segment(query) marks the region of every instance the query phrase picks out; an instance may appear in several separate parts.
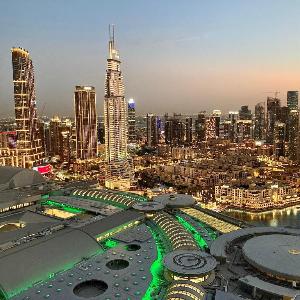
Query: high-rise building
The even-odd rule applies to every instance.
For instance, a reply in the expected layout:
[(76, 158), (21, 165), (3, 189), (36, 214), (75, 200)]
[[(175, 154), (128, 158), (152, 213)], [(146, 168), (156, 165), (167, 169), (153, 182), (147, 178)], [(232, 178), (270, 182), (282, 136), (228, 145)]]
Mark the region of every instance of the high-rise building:
[(97, 157), (97, 125), (96, 102), (96, 97), (95, 88), (91, 86), (76, 86), (74, 95), (75, 113), (76, 140), (76, 158), (80, 160), (92, 159)]
[(266, 136), (265, 135), (265, 129), (266, 124), (265, 119), (265, 103), (263, 102), (259, 103), (255, 106), (255, 110), (254, 129), (254, 136), (255, 140), (264, 140)]
[(60, 153), (60, 136), (61, 120), (58, 116), (54, 116), (50, 121), (49, 127), (50, 135), (50, 147), (49, 154), (52, 156), (59, 155)]
[(192, 117), (187, 117), (185, 121), (185, 145), (190, 146), (188, 145), (192, 145), (193, 141), (193, 130), (192, 132), (193, 122)]
[(184, 121), (182, 120), (182, 116), (179, 114), (174, 114), (173, 117), (169, 117), (166, 113), (165, 118), (165, 140), (166, 144), (168, 144), (172, 146), (183, 146), (185, 143), (185, 136), (186, 132), (185, 129), (186, 125)]
[(252, 118), (252, 114), (250, 109), (249, 111), (248, 105), (244, 105), (246, 106), (241, 106), (241, 109), (239, 111), (239, 119), (242, 120), (251, 120)]
[(207, 140), (216, 139), (216, 120), (214, 116), (209, 116), (206, 118), (205, 125), (205, 139)]
[(206, 116), (205, 112), (199, 112), (197, 118), (195, 121), (195, 129), (196, 139), (197, 143), (200, 143), (204, 141), (205, 139), (205, 124)]
[(273, 144), (274, 142), (274, 137), (275, 123), (279, 121), (280, 115), (280, 99), (276, 98), (268, 97), (267, 100), (267, 123), (266, 142), (269, 144)]
[(136, 142), (136, 116), (135, 107), (135, 103), (134, 99), (129, 99), (128, 102), (128, 142), (131, 144), (135, 144)]
[(286, 106), (281, 106), (279, 112), (280, 112), (279, 115), (278, 121), (285, 124), (285, 140), (287, 143), (289, 136), (289, 119), (290, 109)]
[(35, 92), (34, 70), (32, 61), (29, 55), (29, 52), (22, 48), (12, 48), (12, 57), (13, 75), (14, 91), (15, 113), (17, 140), (17, 166), (22, 167), (27, 167), (31, 168), (33, 165), (38, 164), (42, 161), (43, 155), (41, 141), (38, 132), (37, 116)]
[(239, 118), (239, 112), (235, 111), (230, 111), (229, 114), (230, 127), (229, 130), (229, 138), (232, 142), (236, 142), (237, 138), (237, 122)]
[(274, 127), (274, 153), (276, 158), (283, 156), (285, 156), (285, 127), (286, 127), (285, 123), (280, 122), (276, 121)]
[(297, 159), (298, 143), (299, 135), (299, 111), (296, 109), (291, 109), (289, 115), (289, 129), (288, 148), (288, 155), (290, 159), (296, 161)]
[(159, 141), (159, 135), (160, 135), (158, 123), (159, 123), (159, 120), (157, 116), (152, 114), (147, 114), (147, 145), (150, 147), (154, 147), (158, 145)]
[(127, 189), (130, 187), (131, 172), (127, 152), (127, 131), (128, 126), (127, 111), (127, 106), (124, 89), (123, 78), (120, 68), (121, 61), (117, 49), (115, 48), (114, 29), (110, 27), (109, 56), (107, 60), (107, 64), (105, 88), (104, 111), (105, 137), (106, 161), (107, 163), (105, 183), (106, 187), (110, 188)]
[(287, 94), (287, 105), (290, 110), (298, 109), (298, 91), (288, 91)]
[(237, 123), (237, 139), (239, 142), (243, 142), (241, 141), (252, 139), (253, 130), (252, 121), (251, 119), (244, 119), (242, 120), (238, 120)]
[(221, 116), (222, 114), (220, 110), (213, 110), (212, 116), (215, 118), (215, 122), (216, 134), (216, 138), (219, 138), (220, 136), (220, 132)]

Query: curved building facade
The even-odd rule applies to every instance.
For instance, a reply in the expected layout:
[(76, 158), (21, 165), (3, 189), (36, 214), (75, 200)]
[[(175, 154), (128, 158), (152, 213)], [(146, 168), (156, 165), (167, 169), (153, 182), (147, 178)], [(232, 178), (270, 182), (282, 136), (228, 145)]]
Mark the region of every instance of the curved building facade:
[(33, 64), (28, 51), (22, 48), (12, 48), (12, 58), (13, 74), (14, 92), (15, 112), (17, 139), (17, 159), (16, 166), (25, 167), (32, 167), (35, 163), (39, 163), (42, 159), (43, 153), (40, 139), (38, 135), (37, 117), (34, 71)]

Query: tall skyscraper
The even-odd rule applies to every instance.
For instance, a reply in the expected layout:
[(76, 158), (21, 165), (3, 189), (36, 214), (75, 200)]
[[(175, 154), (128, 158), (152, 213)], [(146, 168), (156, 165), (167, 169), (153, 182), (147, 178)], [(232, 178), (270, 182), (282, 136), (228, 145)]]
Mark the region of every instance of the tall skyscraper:
[(214, 116), (209, 116), (206, 118), (205, 127), (205, 139), (207, 140), (216, 139), (216, 120)]
[(285, 123), (280, 122), (276, 121), (274, 127), (274, 151), (275, 157), (280, 158), (278, 157), (285, 156), (285, 127), (286, 127)]
[(266, 140), (268, 144), (273, 144), (274, 142), (274, 137), (275, 123), (279, 121), (280, 119), (280, 99), (276, 98), (268, 97), (267, 100), (267, 131)]
[(289, 126), (288, 149), (288, 155), (290, 159), (296, 161), (297, 159), (298, 143), (299, 135), (299, 111), (296, 109), (291, 109), (289, 115)]
[(50, 121), (49, 127), (50, 133), (50, 149), (49, 154), (52, 156), (59, 155), (60, 151), (60, 134), (61, 120), (58, 116), (54, 116)]
[(114, 29), (110, 27), (109, 52), (109, 56), (107, 60), (107, 64), (105, 88), (104, 111), (105, 137), (106, 161), (107, 163), (106, 167), (105, 185), (109, 188), (128, 189), (130, 186), (131, 173), (127, 152), (127, 127), (128, 123), (127, 114), (127, 104), (125, 98), (123, 78), (120, 68), (121, 63), (117, 49), (115, 48)]
[(95, 88), (91, 86), (76, 86), (74, 95), (75, 113), (76, 140), (76, 157), (81, 160), (88, 159), (92, 159), (97, 157), (97, 125), (96, 102), (96, 97)]
[(205, 139), (205, 123), (206, 117), (205, 112), (199, 112), (197, 118), (195, 121), (195, 127), (196, 139), (197, 143), (200, 143), (204, 141)]
[(219, 138), (220, 134), (220, 128), (221, 120), (221, 116), (222, 114), (220, 110), (213, 110), (212, 116), (215, 118), (215, 122), (216, 134), (216, 138)]
[(183, 146), (185, 142), (185, 137), (186, 131), (185, 129), (186, 125), (184, 121), (182, 120), (182, 116), (179, 114), (174, 114), (173, 117), (169, 117), (166, 113), (165, 118), (165, 140), (166, 144), (168, 144), (172, 146)]
[(265, 119), (265, 104), (266, 103), (262, 102), (255, 105), (255, 111), (254, 130), (254, 136), (255, 140), (264, 140), (265, 138), (265, 128), (266, 124)]
[(294, 109), (298, 109), (298, 91), (288, 91), (287, 94), (287, 105), (290, 110)]
[(155, 115), (151, 114), (147, 114), (147, 145), (150, 147), (154, 147), (158, 145), (159, 141), (159, 134), (160, 134), (159, 130), (158, 121), (158, 117)]
[(192, 145), (193, 141), (193, 131), (192, 126), (193, 128), (193, 122), (192, 117), (187, 117), (185, 121), (185, 145), (190, 146), (188, 145)]
[(230, 127), (229, 132), (229, 138), (232, 142), (236, 142), (237, 138), (237, 122), (239, 118), (239, 112), (235, 111), (230, 111), (229, 114)]
[(134, 99), (129, 99), (128, 102), (128, 142), (131, 144), (135, 144), (136, 142), (136, 116), (135, 107), (135, 103)]
[(32, 61), (29, 55), (29, 52), (22, 48), (12, 48), (12, 60), (13, 74), (14, 92), (15, 112), (17, 139), (17, 155), (18, 159), (17, 166), (22, 167), (27, 167), (31, 168), (32, 166), (41, 162), (43, 155), (42, 147), (38, 132), (37, 115), (36, 104), (35, 89), (34, 70)]

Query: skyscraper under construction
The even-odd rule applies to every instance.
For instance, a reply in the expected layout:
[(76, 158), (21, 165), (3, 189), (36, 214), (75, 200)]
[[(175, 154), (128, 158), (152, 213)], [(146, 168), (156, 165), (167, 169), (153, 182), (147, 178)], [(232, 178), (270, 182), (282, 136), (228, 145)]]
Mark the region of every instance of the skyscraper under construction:
[(35, 91), (34, 69), (32, 61), (29, 55), (29, 52), (22, 48), (12, 48), (12, 60), (13, 74), (14, 92), (15, 112), (17, 139), (17, 152), (15, 165), (21, 167), (27, 167), (29, 168), (36, 164), (40, 163), (43, 157), (41, 142), (38, 134), (37, 115)]
[(109, 56), (107, 60), (107, 64), (105, 88), (104, 111), (105, 137), (106, 163), (105, 185), (109, 188), (126, 189), (130, 188), (130, 165), (128, 161), (127, 148), (127, 136), (128, 132), (127, 121), (127, 104), (125, 99), (124, 90), (123, 77), (120, 68), (121, 63), (118, 52), (115, 47), (114, 32), (114, 27), (110, 25), (109, 36), (110, 34), (109, 45)]

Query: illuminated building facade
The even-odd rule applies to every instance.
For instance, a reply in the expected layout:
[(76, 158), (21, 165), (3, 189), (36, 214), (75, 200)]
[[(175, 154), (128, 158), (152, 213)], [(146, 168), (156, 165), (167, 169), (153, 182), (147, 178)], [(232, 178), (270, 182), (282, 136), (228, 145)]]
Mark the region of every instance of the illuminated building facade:
[(76, 156), (78, 160), (92, 159), (97, 157), (97, 125), (96, 102), (96, 97), (95, 88), (91, 86), (76, 86), (74, 97), (75, 111), (76, 142)]
[(206, 118), (205, 129), (205, 138), (206, 140), (215, 139), (216, 137), (216, 120), (214, 116), (210, 116)]
[(37, 114), (35, 94), (35, 85), (33, 64), (28, 52), (22, 48), (12, 48), (12, 57), (13, 75), (14, 91), (15, 113), (17, 140), (17, 161), (16, 166), (30, 168), (34, 165), (41, 163), (43, 156), (41, 141), (38, 133)]
[(274, 133), (274, 151), (275, 157), (279, 158), (281, 156), (285, 156), (285, 143), (286, 127), (285, 123), (280, 122), (276, 122), (275, 124)]
[(131, 175), (127, 152), (127, 137), (128, 131), (127, 104), (125, 97), (123, 78), (120, 68), (121, 63), (117, 49), (115, 48), (114, 31), (114, 27), (110, 33), (109, 48), (109, 56), (107, 60), (107, 64), (105, 88), (104, 111), (105, 140), (106, 162), (107, 162), (105, 183), (106, 187), (111, 188), (128, 189), (130, 186), (130, 179)]
[(241, 119), (237, 121), (237, 139), (238, 141), (242, 141), (253, 138), (252, 137), (252, 120), (250, 119)]
[(221, 114), (222, 114), (220, 110), (213, 110), (212, 116), (215, 118), (216, 132), (216, 138), (219, 138), (220, 134), (220, 130), (221, 118)]
[(297, 188), (292, 187), (288, 185), (279, 184), (269, 184), (269, 183), (257, 185), (253, 183), (248, 186), (246, 185), (237, 186), (233, 185), (215, 185), (215, 196), (218, 203), (229, 205), (231, 207), (242, 208), (246, 210), (264, 210), (269, 209), (275, 207), (283, 207), (288, 204), (295, 204), (299, 201), (299, 197), (297, 195)]
[(292, 109), (289, 113), (289, 128), (288, 147), (288, 155), (291, 160), (297, 160), (297, 148), (299, 136), (299, 111), (296, 109)]
[(205, 140), (205, 118), (206, 120), (205, 112), (199, 112), (197, 118), (195, 121), (195, 129), (196, 139), (197, 143), (199, 143)]
[(255, 105), (255, 111), (254, 130), (254, 136), (255, 140), (264, 140), (265, 138), (265, 104), (262, 102)]
[(182, 118), (180, 114), (174, 114), (173, 117), (169, 117), (166, 113), (165, 118), (165, 140), (166, 144), (168, 144), (172, 146), (177, 146), (181, 145), (181, 146), (185, 144), (186, 125)]
[(50, 145), (49, 154), (52, 156), (59, 155), (60, 147), (60, 134), (61, 120), (57, 115), (50, 120), (49, 128), (50, 138)]
[(136, 118), (135, 103), (134, 99), (129, 99), (128, 102), (128, 142), (132, 144), (135, 144), (136, 142)]
[(193, 139), (193, 130), (192, 132), (193, 122), (192, 117), (187, 117), (185, 121), (185, 145), (192, 145)]
[(230, 127), (229, 128), (229, 138), (232, 142), (236, 142), (237, 136), (237, 122), (239, 118), (239, 112), (235, 111), (230, 111), (229, 114)]
[(280, 114), (280, 99), (276, 98), (268, 97), (267, 100), (267, 131), (266, 140), (268, 144), (273, 144), (274, 142), (275, 124), (278, 120), (279, 122)]
[(158, 145), (159, 141), (159, 136), (160, 134), (158, 124), (158, 117), (155, 115), (151, 114), (147, 114), (147, 145), (150, 147), (154, 147)]
[(298, 91), (288, 91), (287, 94), (287, 105), (290, 110), (294, 109), (298, 109)]

